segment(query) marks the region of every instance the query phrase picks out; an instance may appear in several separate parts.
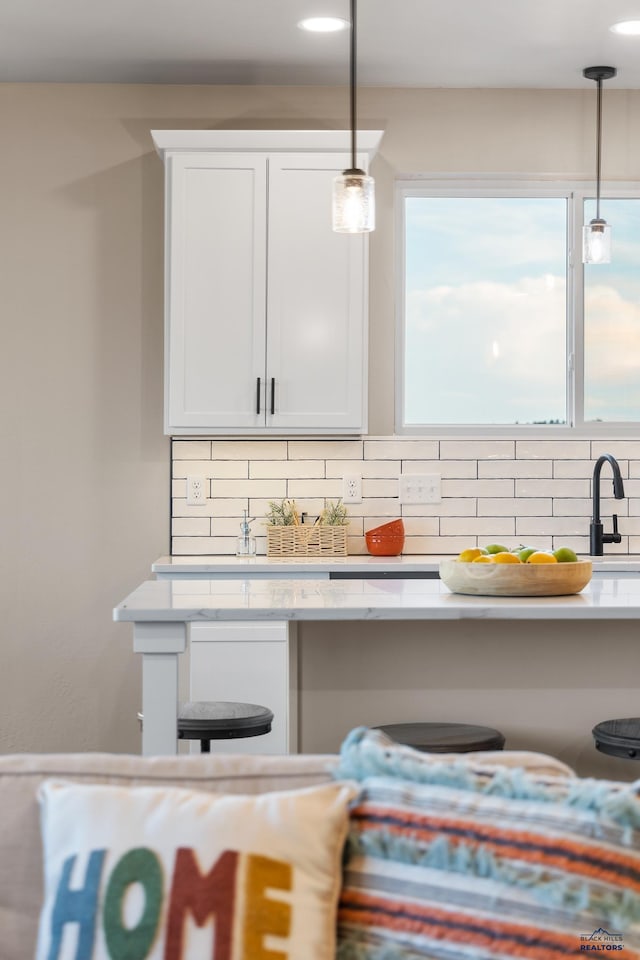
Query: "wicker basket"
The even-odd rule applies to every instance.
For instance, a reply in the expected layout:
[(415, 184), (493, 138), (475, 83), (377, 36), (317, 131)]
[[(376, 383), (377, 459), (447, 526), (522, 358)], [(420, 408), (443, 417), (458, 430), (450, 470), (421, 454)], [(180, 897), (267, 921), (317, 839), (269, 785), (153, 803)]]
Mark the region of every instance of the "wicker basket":
[(267, 557), (313, 556), (347, 556), (347, 525), (323, 525), (319, 524), (314, 526), (310, 525), (267, 525)]

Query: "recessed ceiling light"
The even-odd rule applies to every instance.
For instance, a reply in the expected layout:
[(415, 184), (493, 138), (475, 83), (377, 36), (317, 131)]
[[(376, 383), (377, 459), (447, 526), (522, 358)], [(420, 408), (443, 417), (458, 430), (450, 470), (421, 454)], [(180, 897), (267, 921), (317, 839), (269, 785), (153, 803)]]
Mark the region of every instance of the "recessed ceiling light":
[(610, 28), (611, 31), (622, 35), (633, 36), (640, 36), (640, 19), (633, 20), (621, 21), (612, 25)]
[(302, 20), (298, 22), (298, 28), (312, 32), (319, 32), (323, 33), (341, 31), (349, 26), (348, 21), (335, 17), (313, 17)]

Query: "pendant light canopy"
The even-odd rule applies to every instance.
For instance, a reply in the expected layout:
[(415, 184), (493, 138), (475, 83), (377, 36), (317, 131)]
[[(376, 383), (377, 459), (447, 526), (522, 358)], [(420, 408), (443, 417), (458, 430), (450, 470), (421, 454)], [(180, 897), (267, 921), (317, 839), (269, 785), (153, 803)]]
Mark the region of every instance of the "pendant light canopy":
[(596, 81), (597, 85), (597, 121), (596, 144), (596, 217), (583, 227), (583, 262), (594, 264), (610, 263), (611, 257), (611, 229), (609, 224), (600, 217), (601, 148), (602, 104), (602, 82), (615, 76), (617, 72), (616, 68), (608, 66), (596, 66), (583, 69), (583, 77)]
[(356, 43), (357, 25), (356, 0), (350, 0), (351, 6), (350, 31), (350, 111), (351, 133), (351, 166), (335, 178), (333, 188), (333, 230), (342, 233), (362, 233), (372, 231), (375, 227), (375, 207), (374, 180), (356, 165)]

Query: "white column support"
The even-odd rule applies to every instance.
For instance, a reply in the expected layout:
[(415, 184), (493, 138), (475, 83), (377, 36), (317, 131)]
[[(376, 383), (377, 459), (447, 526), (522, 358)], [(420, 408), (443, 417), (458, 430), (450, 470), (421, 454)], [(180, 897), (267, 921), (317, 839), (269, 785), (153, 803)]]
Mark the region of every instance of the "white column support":
[(142, 705), (143, 719), (142, 752), (145, 756), (177, 753), (178, 670), (178, 657), (186, 650), (186, 626), (184, 622), (151, 622), (147, 623), (134, 623), (134, 652), (142, 654)]

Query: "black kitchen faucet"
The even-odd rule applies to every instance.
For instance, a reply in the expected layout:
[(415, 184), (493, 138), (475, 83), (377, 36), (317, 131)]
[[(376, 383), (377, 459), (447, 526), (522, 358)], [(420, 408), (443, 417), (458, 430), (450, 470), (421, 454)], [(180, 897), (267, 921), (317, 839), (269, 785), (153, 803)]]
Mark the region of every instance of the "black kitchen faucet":
[(617, 515), (613, 513), (613, 533), (603, 533), (603, 525), (600, 518), (600, 477), (602, 466), (606, 460), (610, 463), (613, 473), (613, 491), (615, 499), (621, 499), (625, 496), (623, 481), (618, 462), (611, 454), (603, 454), (597, 460), (594, 467), (592, 484), (593, 506), (593, 513), (590, 528), (590, 555), (595, 556), (603, 556), (603, 543), (621, 543), (621, 538), (617, 524)]

